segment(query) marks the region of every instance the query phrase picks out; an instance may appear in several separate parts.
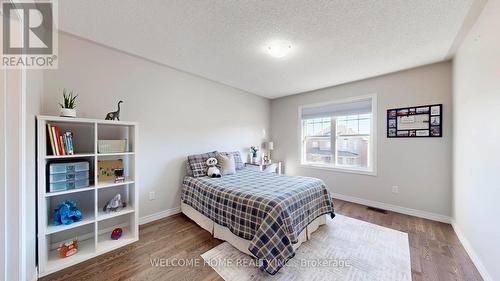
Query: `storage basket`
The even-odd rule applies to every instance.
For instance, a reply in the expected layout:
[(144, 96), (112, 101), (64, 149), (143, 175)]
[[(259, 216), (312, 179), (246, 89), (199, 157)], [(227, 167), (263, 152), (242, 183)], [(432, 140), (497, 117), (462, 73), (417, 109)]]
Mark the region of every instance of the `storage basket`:
[(127, 151), (127, 140), (98, 140), (98, 153), (122, 153)]

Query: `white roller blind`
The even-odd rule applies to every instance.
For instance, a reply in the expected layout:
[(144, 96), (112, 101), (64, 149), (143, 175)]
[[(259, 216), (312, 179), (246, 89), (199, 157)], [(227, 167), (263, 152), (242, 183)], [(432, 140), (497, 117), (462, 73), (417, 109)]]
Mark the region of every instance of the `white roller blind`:
[(364, 114), (368, 114), (372, 112), (372, 101), (370, 97), (366, 99), (349, 102), (337, 103), (326, 104), (318, 106), (306, 106), (301, 109), (301, 113), (302, 119), (308, 119), (328, 117), (341, 116), (353, 115)]

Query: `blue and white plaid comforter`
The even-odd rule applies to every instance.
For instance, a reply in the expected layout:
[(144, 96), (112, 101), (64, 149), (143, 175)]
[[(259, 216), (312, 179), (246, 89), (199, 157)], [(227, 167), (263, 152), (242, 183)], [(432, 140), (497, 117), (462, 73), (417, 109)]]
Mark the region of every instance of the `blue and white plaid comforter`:
[(333, 203), (323, 182), (317, 178), (287, 176), (244, 169), (232, 175), (226, 175), (220, 178), (210, 178), (206, 177), (196, 178), (186, 176), (184, 179), (181, 200), (218, 224), (226, 227), (236, 235), (247, 240), (251, 240), (249, 251), (259, 259), (261, 269), (273, 275), (295, 254), (292, 244), (298, 242), (299, 234), (314, 220), (323, 214), (330, 214), (334, 217)]

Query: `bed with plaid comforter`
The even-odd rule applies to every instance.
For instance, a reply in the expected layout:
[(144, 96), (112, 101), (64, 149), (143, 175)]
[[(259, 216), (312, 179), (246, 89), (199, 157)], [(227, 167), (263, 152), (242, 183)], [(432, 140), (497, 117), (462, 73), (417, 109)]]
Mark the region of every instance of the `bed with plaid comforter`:
[(181, 197), (182, 202), (189, 205), (216, 223), (228, 228), (231, 232), (240, 237), (250, 241), (249, 251), (259, 259), (260, 268), (273, 275), (295, 254), (292, 244), (297, 243), (301, 232), (314, 220), (323, 214), (330, 214), (334, 217), (333, 203), (323, 182), (316, 178), (288, 176), (261, 172), (248, 169), (241, 169), (236, 174), (215, 178), (201, 177), (197, 178), (186, 176), (183, 181), (183, 187)]

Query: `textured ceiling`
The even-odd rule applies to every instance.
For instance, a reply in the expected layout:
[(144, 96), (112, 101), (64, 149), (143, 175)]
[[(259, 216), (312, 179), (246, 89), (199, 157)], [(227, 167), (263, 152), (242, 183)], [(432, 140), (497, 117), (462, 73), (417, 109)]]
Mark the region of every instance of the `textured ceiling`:
[[(59, 25), (63, 31), (216, 81), (266, 97), (273, 98), (340, 84), (439, 61), (445, 59), (474, 0), (319, 0), (313, 1), (275, 0), (271, 1), (193, 0), (73, 0), (60, 2)], [(293, 45), (292, 52), (284, 58), (278, 59), (268, 56), (264, 51), (265, 43), (277, 39), (290, 40)]]

